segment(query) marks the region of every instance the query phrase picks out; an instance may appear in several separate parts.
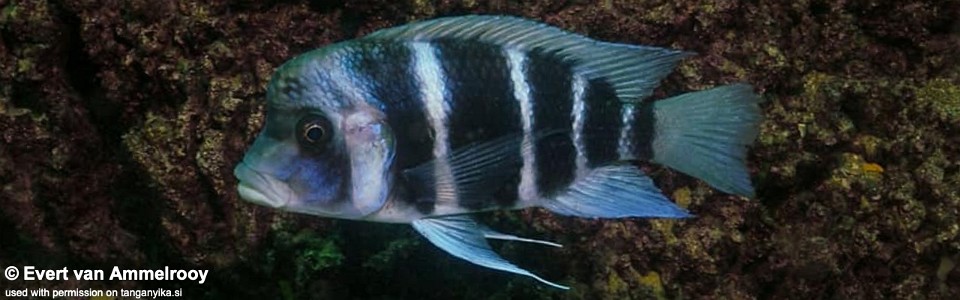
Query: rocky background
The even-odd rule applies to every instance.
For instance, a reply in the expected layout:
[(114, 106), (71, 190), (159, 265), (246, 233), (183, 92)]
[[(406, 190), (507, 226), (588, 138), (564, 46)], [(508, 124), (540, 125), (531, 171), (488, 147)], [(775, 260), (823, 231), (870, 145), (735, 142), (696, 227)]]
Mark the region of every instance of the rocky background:
[[(183, 288), (187, 298), (325, 299), (330, 298), (530, 298), (591, 299), (661, 298), (866, 298), (957, 299), (960, 295), (960, 127), (960, 7), (959, 1), (624, 1), (457, 1), (449, 0), (269, 1), (33, 0), (0, 0), (0, 266), (34, 265), (40, 268), (109, 269), (209, 268), (208, 282), (0, 281), (3, 288)], [(744, 199), (722, 194), (687, 176), (653, 166), (646, 166), (666, 193), (699, 217), (687, 220), (590, 220), (558, 217), (541, 210), (486, 214), (483, 221), (506, 232), (561, 242), (565, 249), (513, 243), (495, 243), (497, 252), (544, 277), (574, 287), (564, 293), (526, 278), (480, 268), (442, 253), (405, 226), (339, 221), (278, 212), (238, 201), (232, 169), (263, 122), (263, 90), (274, 68), (301, 52), (387, 27), (425, 18), (473, 13), (523, 15), (601, 40), (668, 47), (699, 52), (663, 83), (658, 97), (733, 82), (750, 82), (765, 96), (763, 130), (749, 157), (758, 198)]]

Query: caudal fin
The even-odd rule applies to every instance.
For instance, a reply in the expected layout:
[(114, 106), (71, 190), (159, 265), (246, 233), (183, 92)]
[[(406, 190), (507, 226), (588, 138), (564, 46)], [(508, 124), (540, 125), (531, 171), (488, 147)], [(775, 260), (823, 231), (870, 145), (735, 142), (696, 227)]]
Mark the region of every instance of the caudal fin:
[(758, 103), (761, 99), (753, 90), (751, 86), (743, 84), (734, 84), (703, 91), (689, 93), (659, 101), (651, 102), (654, 119), (654, 132), (651, 143), (652, 161), (662, 164), (697, 178), (724, 192), (750, 197), (755, 195), (745, 163), (746, 150), (758, 135), (761, 116)]

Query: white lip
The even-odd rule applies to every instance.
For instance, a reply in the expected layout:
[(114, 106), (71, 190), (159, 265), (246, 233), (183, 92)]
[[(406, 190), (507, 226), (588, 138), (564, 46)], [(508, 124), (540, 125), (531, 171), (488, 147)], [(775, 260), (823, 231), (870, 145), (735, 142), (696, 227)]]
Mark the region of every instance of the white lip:
[(274, 208), (282, 208), (286, 206), (289, 200), (292, 195), (292, 191), (288, 188), (286, 184), (263, 174), (251, 168), (242, 161), (234, 170), (234, 175), (238, 178), (239, 182), (237, 190), (241, 198), (249, 202)]

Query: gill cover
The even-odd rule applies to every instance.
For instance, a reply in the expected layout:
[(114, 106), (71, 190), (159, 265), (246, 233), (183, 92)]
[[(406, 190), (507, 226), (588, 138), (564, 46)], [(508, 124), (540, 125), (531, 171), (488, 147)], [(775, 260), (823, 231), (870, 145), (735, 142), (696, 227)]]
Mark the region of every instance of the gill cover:
[(393, 135), (388, 124), (384, 120), (385, 116), (377, 111), (361, 109), (346, 115), (342, 121), (342, 131), (347, 152), (350, 158), (352, 203), (362, 217), (378, 211), (386, 202), (390, 187), (390, 169), (394, 156), (394, 142)]

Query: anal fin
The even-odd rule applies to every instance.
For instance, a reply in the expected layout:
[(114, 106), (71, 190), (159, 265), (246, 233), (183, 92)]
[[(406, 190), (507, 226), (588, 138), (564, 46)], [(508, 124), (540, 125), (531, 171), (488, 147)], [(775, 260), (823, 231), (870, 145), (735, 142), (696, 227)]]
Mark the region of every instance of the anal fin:
[(541, 206), (559, 214), (582, 217), (605, 218), (642, 217), (675, 218), (684, 218), (692, 216), (684, 209), (679, 207), (666, 198), (654, 184), (652, 180), (636, 167), (628, 164), (618, 164), (596, 168), (575, 182), (563, 192), (551, 199), (542, 200)]
[[(414, 228), (436, 246), (457, 257), (478, 265), (497, 270), (528, 276), (548, 285), (562, 289), (568, 289), (568, 287), (545, 280), (536, 275), (505, 260), (493, 251), (485, 239), (490, 234), (497, 233), (478, 224), (467, 216), (449, 216), (441, 218), (425, 218), (411, 222)], [(535, 241), (523, 239), (508, 235), (500, 234), (491, 238), (502, 238), (510, 240)]]

